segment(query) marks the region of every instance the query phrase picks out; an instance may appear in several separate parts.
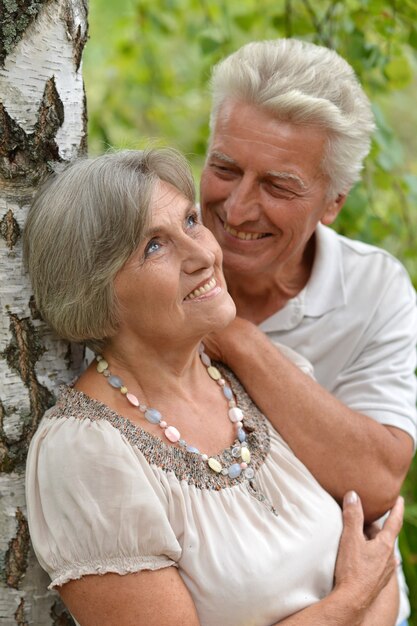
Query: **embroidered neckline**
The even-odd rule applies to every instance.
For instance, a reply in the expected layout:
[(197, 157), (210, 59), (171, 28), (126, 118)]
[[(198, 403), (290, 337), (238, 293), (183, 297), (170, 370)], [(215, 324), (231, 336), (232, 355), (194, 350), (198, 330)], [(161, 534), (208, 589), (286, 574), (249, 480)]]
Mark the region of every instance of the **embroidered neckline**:
[[(189, 484), (201, 489), (211, 489), (218, 490), (241, 483), (248, 482), (243, 473), (237, 478), (231, 479), (226, 475), (213, 473), (199, 457), (178, 447), (170, 445), (120, 414), (103, 403), (69, 386), (61, 385), (57, 404), (47, 412), (46, 417), (50, 419), (63, 416), (92, 421), (106, 420), (124, 436), (131, 445), (139, 449), (148, 463), (156, 466), (166, 472), (173, 472), (179, 481), (185, 480)], [(270, 438), (267, 420), (249, 397), (241, 384), (232, 372), (223, 364), (216, 364), (229, 383), (246, 417), (243, 422), (251, 452), (251, 466), (257, 472), (263, 463), (270, 449)], [(232, 452), (233, 445), (213, 457), (219, 460), (222, 465), (229, 465), (235, 461)]]

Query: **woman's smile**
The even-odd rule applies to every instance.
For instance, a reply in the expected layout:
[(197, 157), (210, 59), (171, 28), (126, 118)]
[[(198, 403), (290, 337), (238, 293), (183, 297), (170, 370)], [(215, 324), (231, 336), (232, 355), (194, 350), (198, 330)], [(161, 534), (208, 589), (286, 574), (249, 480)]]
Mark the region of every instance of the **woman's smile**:
[(198, 300), (204, 299), (214, 296), (221, 292), (221, 287), (217, 285), (217, 282), (214, 275), (210, 280), (202, 283), (185, 297), (183, 301), (199, 299)]

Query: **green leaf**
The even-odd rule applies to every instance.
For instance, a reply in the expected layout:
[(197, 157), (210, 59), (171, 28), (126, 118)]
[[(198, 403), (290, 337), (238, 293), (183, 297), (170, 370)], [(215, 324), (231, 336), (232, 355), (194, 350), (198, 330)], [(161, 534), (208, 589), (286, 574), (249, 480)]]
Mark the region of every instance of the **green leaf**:
[(400, 88), (404, 87), (409, 84), (412, 78), (412, 71), (407, 57), (403, 55), (404, 56), (399, 56), (392, 59), (385, 65), (384, 73), (390, 81), (392, 87), (396, 88)]

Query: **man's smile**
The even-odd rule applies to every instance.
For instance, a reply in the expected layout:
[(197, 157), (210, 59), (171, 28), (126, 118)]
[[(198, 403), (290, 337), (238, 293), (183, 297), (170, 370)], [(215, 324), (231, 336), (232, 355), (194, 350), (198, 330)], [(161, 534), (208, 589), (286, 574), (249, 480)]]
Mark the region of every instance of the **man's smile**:
[(270, 236), (270, 234), (268, 233), (251, 232), (245, 231), (240, 231), (228, 225), (227, 222), (223, 222), (223, 227), (226, 232), (235, 237), (241, 240), (245, 240), (247, 241), (252, 240), (256, 240)]

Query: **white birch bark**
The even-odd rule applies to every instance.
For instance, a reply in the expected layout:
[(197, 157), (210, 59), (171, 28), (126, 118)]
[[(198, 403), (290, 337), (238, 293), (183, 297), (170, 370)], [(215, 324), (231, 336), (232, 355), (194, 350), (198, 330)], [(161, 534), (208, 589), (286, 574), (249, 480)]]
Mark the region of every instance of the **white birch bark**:
[(5, 626), (66, 626), (74, 622), (65, 613), (56, 594), (47, 591), (48, 578), (40, 569), (30, 548), (27, 526), (24, 493), (24, 464), (29, 441), (44, 411), (53, 401), (54, 393), (59, 382), (71, 380), (81, 365), (82, 353), (55, 339), (42, 322), (31, 299), (31, 290), (22, 266), (21, 234), (29, 204), (40, 178), (58, 162), (71, 160), (86, 149), (86, 112), (80, 60), (87, 33), (87, 17), (86, 0), (27, 0), (17, 3), (10, 0), (0, 0), (1, 43), (0, 56), (0, 625)]

